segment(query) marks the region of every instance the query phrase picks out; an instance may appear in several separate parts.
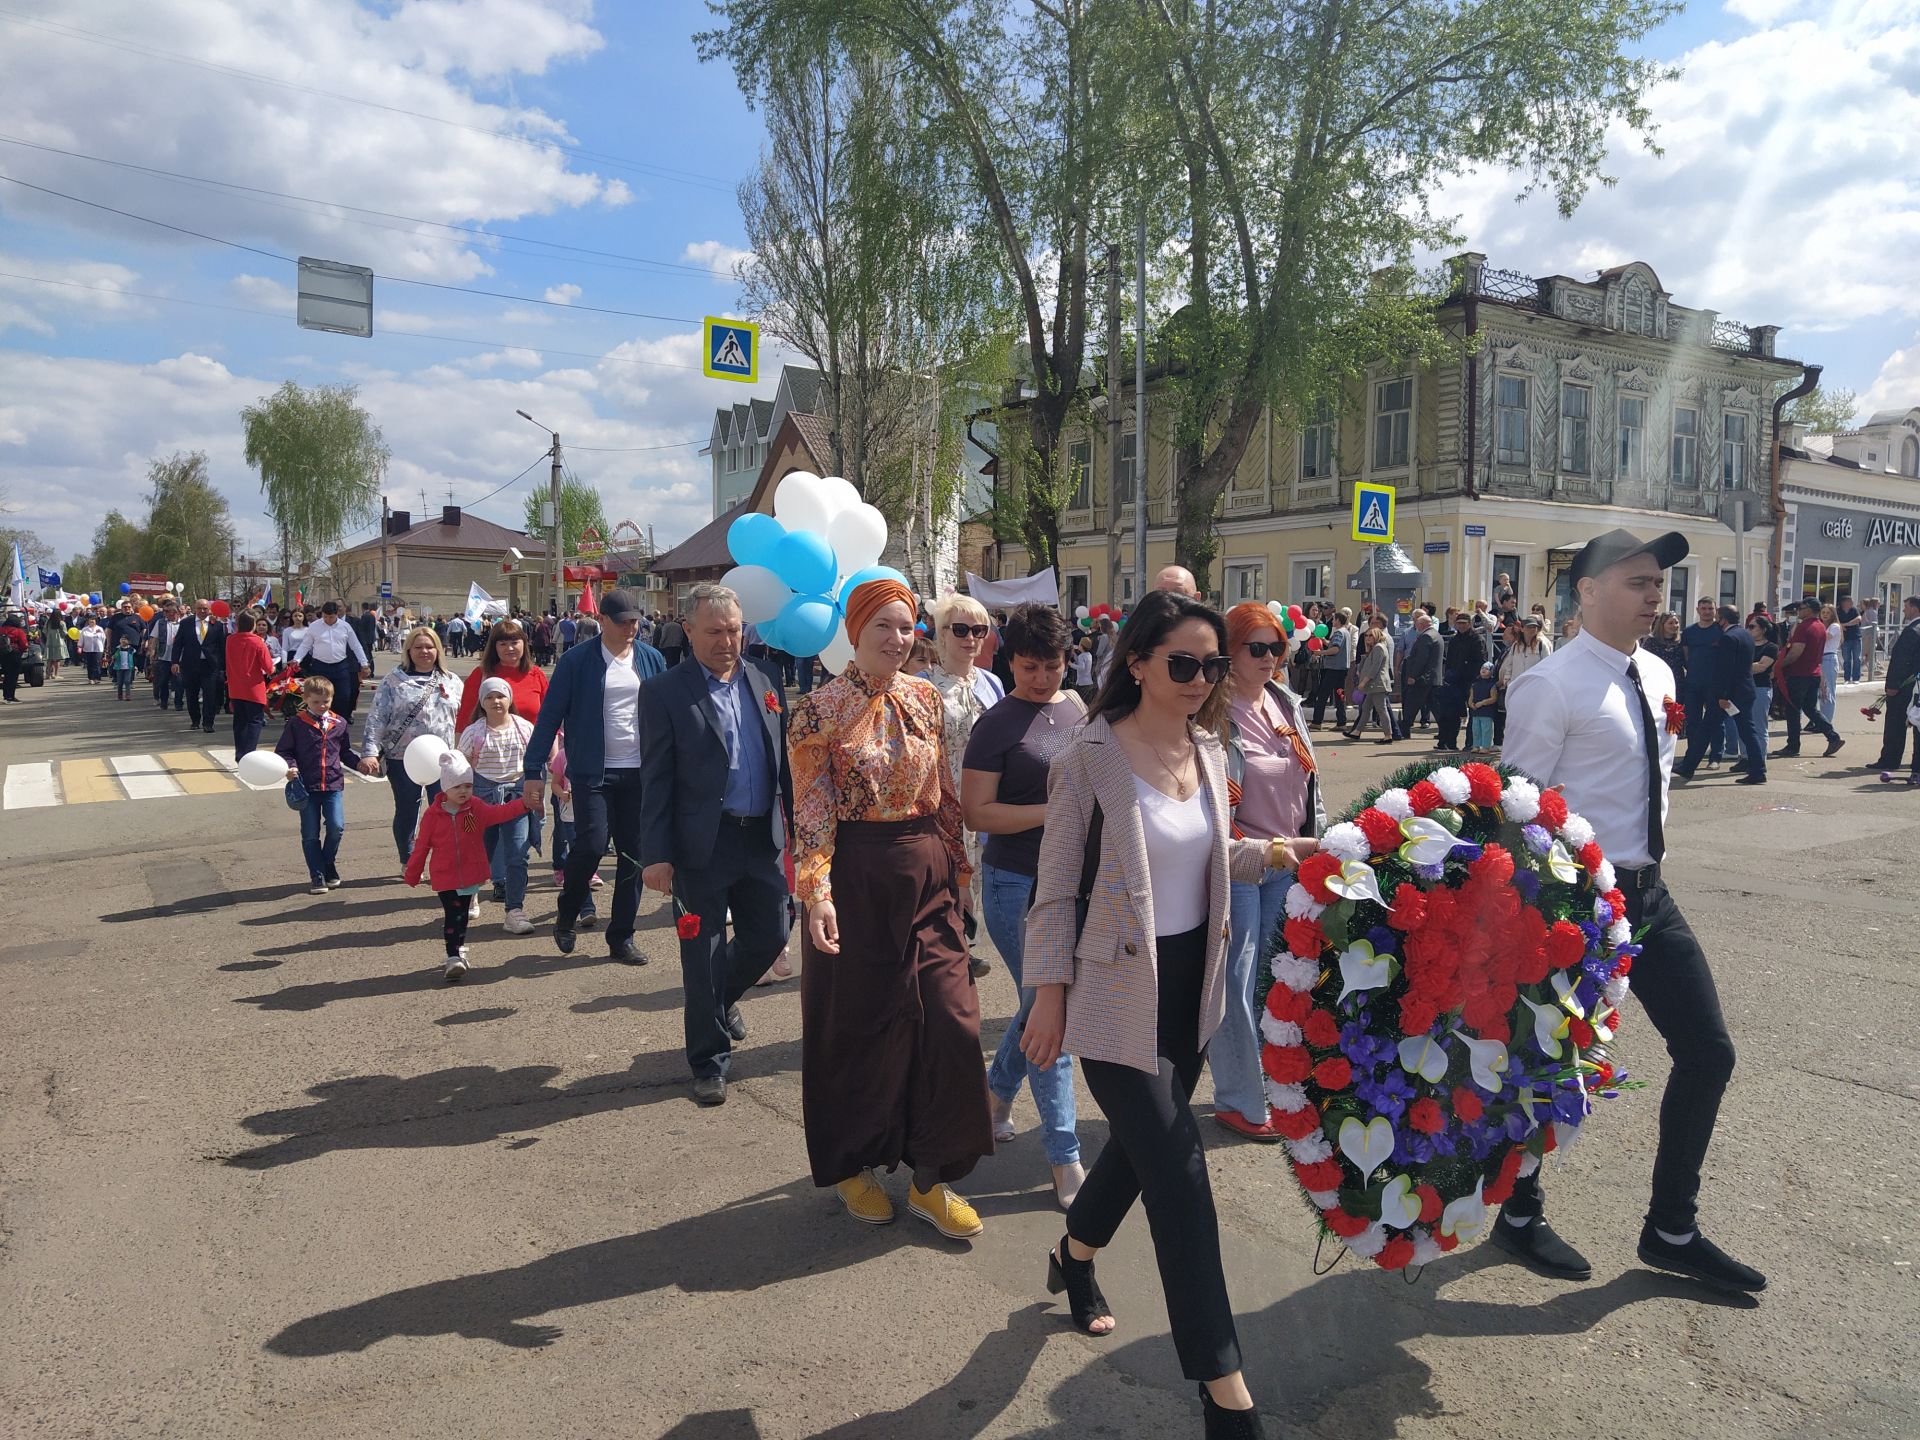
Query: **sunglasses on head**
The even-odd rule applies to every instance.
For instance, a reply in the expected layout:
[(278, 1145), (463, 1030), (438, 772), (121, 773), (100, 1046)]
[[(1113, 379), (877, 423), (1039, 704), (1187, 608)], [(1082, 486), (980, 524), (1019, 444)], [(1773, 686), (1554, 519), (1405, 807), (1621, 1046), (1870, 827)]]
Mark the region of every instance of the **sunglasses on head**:
[(1285, 642), (1255, 642), (1245, 642), (1245, 648), (1250, 655), (1257, 659), (1272, 655), (1278, 658), (1284, 658), (1286, 647)]
[(1183, 652), (1173, 652), (1164, 657), (1170, 679), (1177, 684), (1186, 684), (1202, 673), (1209, 684), (1217, 684), (1226, 678), (1230, 668), (1230, 657), (1218, 654), (1202, 658)]
[(957, 638), (972, 638), (983, 639), (987, 637), (990, 631), (990, 625), (984, 624), (951, 623), (948, 628), (950, 634)]

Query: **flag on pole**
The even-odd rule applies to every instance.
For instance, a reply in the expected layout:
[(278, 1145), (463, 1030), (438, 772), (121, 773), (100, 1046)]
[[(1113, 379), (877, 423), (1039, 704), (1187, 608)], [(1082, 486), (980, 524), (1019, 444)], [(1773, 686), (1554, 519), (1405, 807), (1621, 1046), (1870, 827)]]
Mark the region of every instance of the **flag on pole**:
[(16, 541), (12, 546), (11, 567), (8, 589), (8, 603), (15, 608), (25, 609), (29, 602), (30, 583), (19, 546)]
[(51, 571), (37, 566), (38, 582), (41, 588), (62, 588), (62, 577), (60, 571)]
[(464, 613), (464, 619), (470, 624), (476, 623), (490, 616), (500, 616), (505, 614), (507, 609), (505, 602), (497, 600), (475, 582), (471, 582), (467, 604)]
[(272, 589), (269, 581), (251, 604), (263, 608), (271, 603)]
[(576, 608), (581, 615), (598, 615), (598, 610), (591, 582), (583, 584), (580, 596)]

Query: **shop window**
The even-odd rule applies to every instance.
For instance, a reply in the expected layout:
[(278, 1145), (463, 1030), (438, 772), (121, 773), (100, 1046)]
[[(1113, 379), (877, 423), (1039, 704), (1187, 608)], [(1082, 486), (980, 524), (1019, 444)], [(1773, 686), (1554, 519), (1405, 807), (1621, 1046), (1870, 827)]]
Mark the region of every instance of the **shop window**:
[(1812, 596), (1823, 604), (1835, 603), (1837, 596), (1842, 593), (1854, 593), (1856, 566), (1809, 560), (1803, 564), (1801, 592), (1803, 596)]

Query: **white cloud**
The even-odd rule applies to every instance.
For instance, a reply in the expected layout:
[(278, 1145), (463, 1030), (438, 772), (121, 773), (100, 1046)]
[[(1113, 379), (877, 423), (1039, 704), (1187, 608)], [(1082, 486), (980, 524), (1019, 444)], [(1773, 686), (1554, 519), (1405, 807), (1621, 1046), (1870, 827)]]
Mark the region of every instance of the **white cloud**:
[(561, 305), (571, 305), (582, 293), (581, 287), (570, 282), (546, 288), (543, 298), (551, 303)]
[(0, 251), (0, 332), (12, 327), (47, 337), (57, 333), (52, 317), (63, 315), (121, 316), (146, 309), (145, 303), (127, 292), (139, 279), (138, 273), (117, 263), (86, 260), (41, 259)]
[(710, 239), (689, 243), (684, 247), (681, 258), (683, 262), (705, 266), (716, 280), (730, 283), (735, 280), (738, 267), (753, 260), (753, 251)]
[(1878, 411), (1892, 409), (1906, 410), (1920, 404), (1920, 333), (1916, 333), (1912, 343), (1893, 352), (1887, 359), (1872, 383), (1860, 396), (1858, 414), (1862, 416)]

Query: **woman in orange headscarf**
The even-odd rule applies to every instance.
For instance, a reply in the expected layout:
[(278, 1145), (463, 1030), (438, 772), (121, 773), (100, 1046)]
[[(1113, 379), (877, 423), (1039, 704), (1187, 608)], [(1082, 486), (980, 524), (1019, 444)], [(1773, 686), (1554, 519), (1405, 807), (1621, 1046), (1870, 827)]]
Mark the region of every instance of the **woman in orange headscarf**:
[(874, 1168), (910, 1167), (909, 1209), (951, 1239), (971, 1238), (983, 1229), (975, 1210), (949, 1187), (993, 1151), (977, 997), (962, 931), (960, 895), (969, 878), (959, 803), (943, 747), (943, 703), (931, 682), (902, 673), (915, 637), (916, 596), (901, 582), (884, 578), (858, 586), (846, 600), (846, 627), (856, 655), (840, 677), (796, 700), (788, 729), (795, 800), (796, 893), (806, 909), (801, 990), (803, 1030), (803, 1117), (814, 1183), (834, 1187), (854, 1218), (880, 1225), (895, 1215)]

